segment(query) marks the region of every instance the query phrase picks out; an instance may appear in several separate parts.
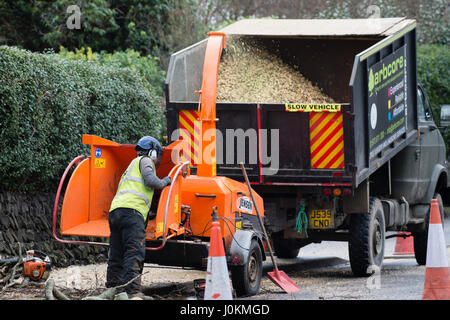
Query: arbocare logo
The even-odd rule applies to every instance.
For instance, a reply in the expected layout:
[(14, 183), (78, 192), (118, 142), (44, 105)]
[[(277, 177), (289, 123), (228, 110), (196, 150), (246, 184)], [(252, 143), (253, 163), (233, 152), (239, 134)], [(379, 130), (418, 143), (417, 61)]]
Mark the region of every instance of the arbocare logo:
[(402, 55), (391, 63), (387, 65), (383, 64), (381, 65), (379, 70), (374, 71), (371, 67), (369, 71), (368, 88), (371, 97), (374, 92), (373, 90), (384, 81), (388, 79), (392, 76), (396, 74), (400, 71), (403, 71), (404, 65), (404, 58)]

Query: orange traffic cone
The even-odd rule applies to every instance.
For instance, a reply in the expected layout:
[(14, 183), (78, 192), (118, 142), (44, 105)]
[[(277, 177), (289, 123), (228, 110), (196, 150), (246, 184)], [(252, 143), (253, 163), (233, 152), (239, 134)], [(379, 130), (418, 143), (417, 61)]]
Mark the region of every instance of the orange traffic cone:
[(232, 293), (226, 260), (224, 250), (221, 233), (220, 225), (218, 221), (214, 221), (212, 224), (209, 253), (204, 297), (205, 300), (232, 300)]
[[(403, 233), (399, 232), (397, 233), (395, 249), (393, 254), (396, 255), (414, 255), (414, 242), (413, 238), (410, 233)], [(407, 236), (405, 237), (401, 236), (403, 235)]]
[(430, 213), (430, 217), (428, 233), (427, 253), (424, 289), (422, 299), (425, 300), (450, 300), (450, 269), (446, 251), (446, 244), (442, 226), (438, 203), (436, 199), (432, 199)]

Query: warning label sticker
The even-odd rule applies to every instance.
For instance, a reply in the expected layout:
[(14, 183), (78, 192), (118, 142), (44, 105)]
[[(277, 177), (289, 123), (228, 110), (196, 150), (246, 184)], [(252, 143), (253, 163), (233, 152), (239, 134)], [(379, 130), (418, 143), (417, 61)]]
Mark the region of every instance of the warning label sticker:
[(94, 167), (97, 168), (105, 168), (106, 166), (106, 159), (102, 158), (97, 158), (96, 160), (95, 158)]
[(294, 104), (289, 103), (285, 104), (285, 110), (288, 112), (340, 112), (341, 110), (341, 104)]

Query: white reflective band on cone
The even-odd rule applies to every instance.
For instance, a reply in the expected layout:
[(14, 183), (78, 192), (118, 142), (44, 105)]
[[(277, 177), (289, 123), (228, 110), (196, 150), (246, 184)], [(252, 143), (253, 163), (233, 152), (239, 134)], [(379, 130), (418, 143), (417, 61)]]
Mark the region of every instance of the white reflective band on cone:
[(446, 243), (443, 231), (442, 224), (429, 224), (428, 235), (428, 245), (427, 252), (426, 267), (449, 267), (449, 263), (448, 263)]
[(232, 294), (229, 276), (225, 256), (215, 257), (211, 257), (211, 255), (208, 259), (207, 273), (205, 287), (204, 300), (232, 300)]

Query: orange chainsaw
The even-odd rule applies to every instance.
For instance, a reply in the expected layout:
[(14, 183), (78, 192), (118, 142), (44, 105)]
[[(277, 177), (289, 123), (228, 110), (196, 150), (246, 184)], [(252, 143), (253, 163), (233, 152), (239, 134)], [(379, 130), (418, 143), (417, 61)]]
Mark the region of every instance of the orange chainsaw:
[[(40, 251), (36, 250), (27, 250), (25, 258), (22, 259), (23, 265), (23, 272), (24, 276), (28, 277), (34, 281), (38, 281), (43, 278), (46, 271), (49, 272), (51, 269), (51, 262), (48, 256), (44, 253)], [(8, 258), (6, 259), (0, 259), (0, 264), (13, 263), (18, 263), (20, 258)]]

